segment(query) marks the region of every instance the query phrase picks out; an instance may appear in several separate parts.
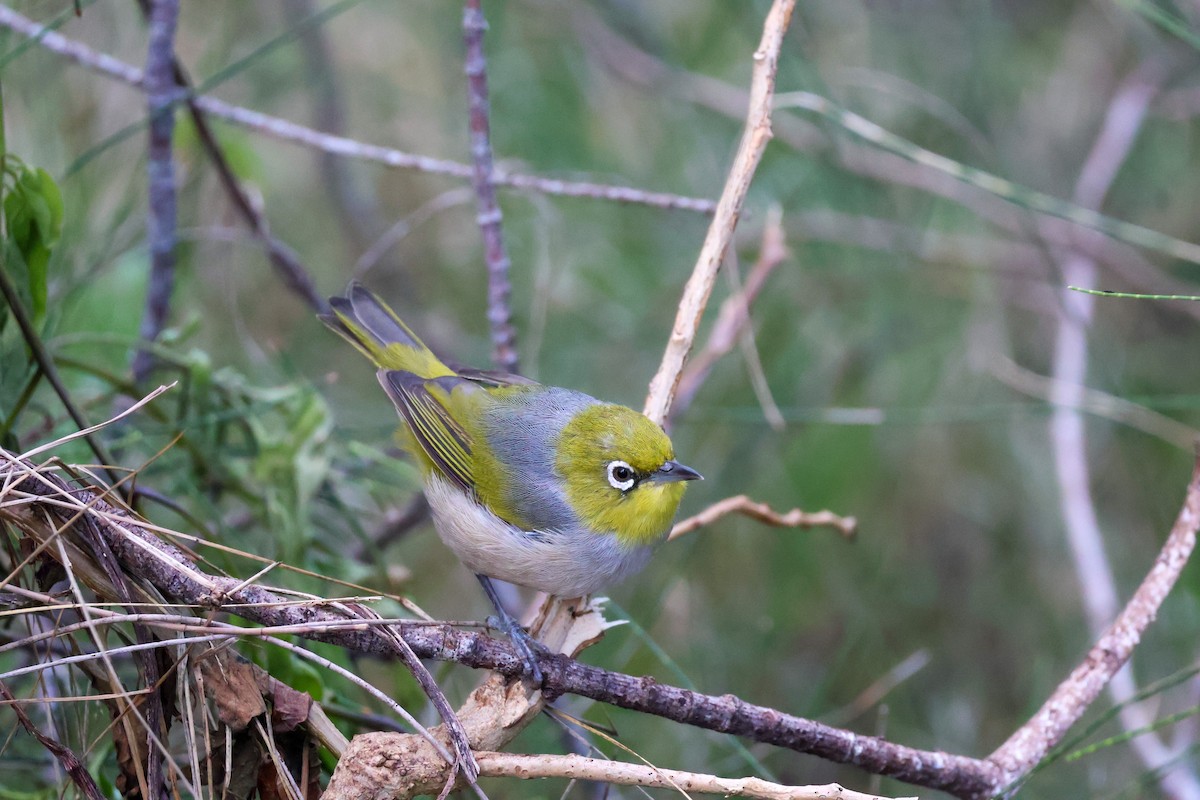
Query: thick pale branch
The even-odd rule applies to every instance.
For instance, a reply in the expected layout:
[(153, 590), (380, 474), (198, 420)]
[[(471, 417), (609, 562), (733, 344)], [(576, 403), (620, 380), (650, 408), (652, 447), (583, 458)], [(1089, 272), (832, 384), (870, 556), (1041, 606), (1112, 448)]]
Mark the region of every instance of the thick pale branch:
[(650, 765), (600, 759), (576, 755), (529, 755), (490, 752), (478, 754), (482, 775), (490, 777), (511, 777), (523, 779), (561, 778), (670, 789), (686, 793), (718, 794), (727, 797), (759, 798), (763, 800), (886, 800), (878, 796), (846, 789), (838, 784), (815, 786), (787, 786), (752, 777), (735, 779), (722, 778), (711, 775), (658, 768)]

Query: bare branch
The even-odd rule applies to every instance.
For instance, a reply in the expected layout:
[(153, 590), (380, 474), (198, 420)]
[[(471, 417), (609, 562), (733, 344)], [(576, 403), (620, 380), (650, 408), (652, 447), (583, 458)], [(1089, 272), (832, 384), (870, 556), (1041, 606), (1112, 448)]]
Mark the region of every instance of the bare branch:
[(143, 316), (138, 334), (143, 344), (134, 354), (131, 366), (135, 384), (144, 381), (153, 365), (153, 356), (145, 344), (156, 341), (165, 326), (174, 285), (176, 232), (176, 192), (172, 145), (175, 105), (179, 91), (174, 76), (174, 39), (179, 11), (179, 0), (150, 0), (149, 37), (144, 83), (149, 117), (148, 169), (148, 243), (150, 255), (150, 268)]
[(654, 766), (573, 755), (531, 755), (490, 752), (478, 754), (482, 775), (489, 777), (513, 777), (521, 779), (558, 778), (595, 781), (619, 785), (629, 785), (671, 789), (684, 793), (718, 794), (727, 797), (744, 797), (765, 800), (887, 800), (878, 796), (846, 789), (836, 784), (817, 786), (787, 786), (755, 778), (726, 779), (706, 774), (659, 768)]
[(771, 213), (763, 230), (759, 256), (749, 273), (742, 290), (726, 299), (722, 304), (716, 320), (702, 349), (687, 365), (679, 381), (675, 401), (670, 410), (670, 418), (674, 419), (684, 413), (707, 378), (716, 362), (730, 351), (749, 326), (751, 308), (772, 273), (789, 255), (779, 213)]
[[(407, 169), (469, 180), (473, 174), (472, 167), (463, 163), (413, 154), (322, 132), (282, 119), (230, 104), (208, 96), (194, 96), (196, 106), (210, 115), (265, 135), (333, 155), (379, 163), (389, 167)], [(563, 196), (586, 198), (707, 214), (712, 214), (716, 206), (711, 200), (644, 190), (632, 187), (556, 179), (510, 172), (498, 168), (494, 175), (494, 184), (520, 190)], [(108, 55), (99, 53), (25, 17), (0, 3), (0, 25), (34, 40), (42, 47), (65, 57), (84, 67), (121, 81), (139, 90), (143, 90), (143, 73), (135, 67)]]
[(773, 510), (767, 504), (756, 502), (746, 495), (737, 495), (715, 503), (699, 513), (676, 524), (669, 535), (668, 540), (676, 539), (701, 527), (707, 526), (727, 515), (735, 513), (744, 515), (769, 526), (795, 528), (832, 527), (849, 539), (856, 533), (857, 520), (853, 517), (843, 517), (827, 510), (816, 512), (806, 512), (796, 507), (783, 514)]
[(488, 87), (483, 39), (487, 26), (480, 0), (465, 0), (463, 23), (469, 111), (470, 147), (473, 164), (472, 182), (477, 196), (477, 222), (482, 233), (488, 278), (488, 317), (491, 333), (493, 362), (499, 368), (512, 373), (519, 372), (515, 330), (511, 321), (511, 281), (509, 276), (511, 261), (503, 241), (502, 214), (496, 198), (493, 159), (490, 134)]
[(768, 142), (772, 139), (771, 114), (774, 100), (775, 78), (780, 48), (794, 9), (794, 0), (776, 0), (768, 13), (761, 42), (755, 53), (746, 128), (692, 275), (685, 287), (676, 318), (661, 365), (651, 382), (643, 413), (660, 425), (665, 421), (672, 405), (684, 365), (693, 345), (701, 317), (711, 293), (717, 272), (729, 246), (752, 178)]

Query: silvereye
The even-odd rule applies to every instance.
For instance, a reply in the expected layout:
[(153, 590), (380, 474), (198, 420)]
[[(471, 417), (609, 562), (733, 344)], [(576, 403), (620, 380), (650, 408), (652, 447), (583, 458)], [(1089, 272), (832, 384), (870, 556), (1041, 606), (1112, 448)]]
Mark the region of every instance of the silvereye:
[(542, 385), (516, 375), (447, 366), (374, 294), (359, 284), (350, 284), (345, 297), (330, 298), (332, 313), (320, 318), (378, 366), (377, 378), (406, 424), (403, 435), (420, 468), (435, 526), (442, 540), (480, 579), (536, 678), (540, 677), (523, 631), (502, 608), (486, 575), (567, 598), (590, 594), (642, 568), (669, 531), (685, 489), (684, 482), (702, 478), (698, 472), (675, 461), (671, 441), (659, 426), (630, 408), (600, 401), (582, 392)]

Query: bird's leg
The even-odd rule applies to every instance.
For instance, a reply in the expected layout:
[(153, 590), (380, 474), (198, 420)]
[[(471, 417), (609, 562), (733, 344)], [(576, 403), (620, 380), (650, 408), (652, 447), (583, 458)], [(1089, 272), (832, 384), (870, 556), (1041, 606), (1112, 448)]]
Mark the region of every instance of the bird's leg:
[(504, 607), (490, 578), (482, 574), (475, 574), (497, 613), (499, 625), (497, 627), (505, 632), (523, 660), (527, 673), (535, 684), (540, 686), (544, 680), (538, 661), (538, 655), (546, 652), (546, 648), (535, 640)]

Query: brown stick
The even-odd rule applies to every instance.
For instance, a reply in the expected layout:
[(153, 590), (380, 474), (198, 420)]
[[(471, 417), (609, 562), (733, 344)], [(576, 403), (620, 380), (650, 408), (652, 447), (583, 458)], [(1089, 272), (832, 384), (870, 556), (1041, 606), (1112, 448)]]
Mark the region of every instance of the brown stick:
[(856, 531), (857, 521), (855, 517), (842, 517), (830, 511), (806, 512), (796, 507), (785, 513), (776, 512), (767, 504), (754, 501), (747, 495), (737, 495), (715, 503), (699, 513), (676, 524), (669, 535), (668, 540), (672, 540), (712, 523), (729, 514), (742, 514), (772, 527), (807, 528), (828, 526), (834, 528), (847, 538), (853, 537)]

